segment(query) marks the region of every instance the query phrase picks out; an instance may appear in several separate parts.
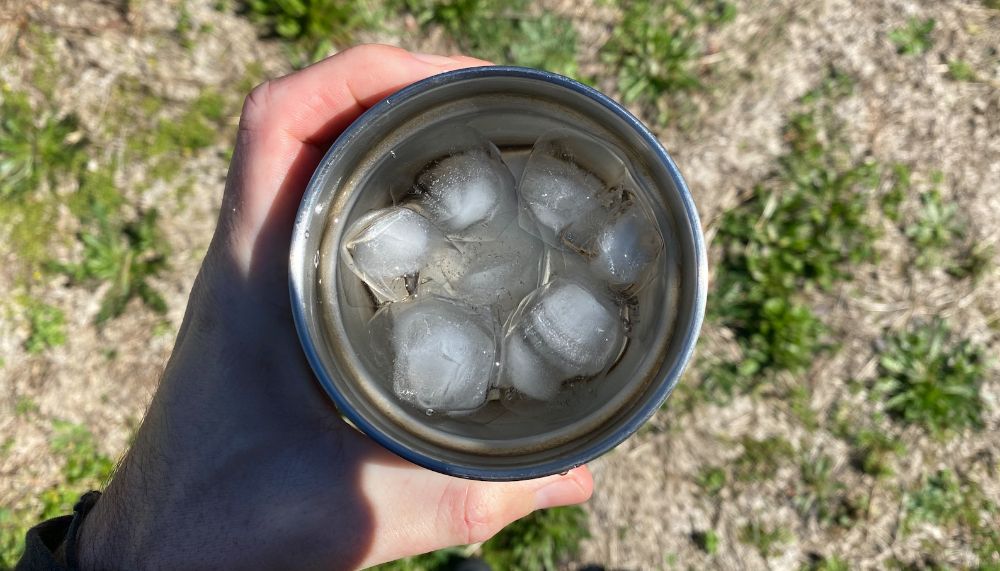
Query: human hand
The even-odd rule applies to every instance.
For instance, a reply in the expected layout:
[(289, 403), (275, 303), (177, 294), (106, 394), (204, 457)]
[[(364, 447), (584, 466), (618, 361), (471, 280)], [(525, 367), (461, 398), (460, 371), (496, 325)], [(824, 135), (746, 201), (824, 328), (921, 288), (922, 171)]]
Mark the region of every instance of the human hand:
[(472, 58), (416, 55), (388, 46), (361, 46), (341, 53), (294, 74), (259, 86), (246, 99), (215, 236), (196, 280), (169, 364), (134, 442), (106, 490), (85, 521), (79, 536), (79, 559), (83, 570), (100, 569), (359, 568), (447, 546), (483, 541), (514, 520), (536, 509), (584, 502), (592, 492), (592, 480), (585, 466), (562, 476), (510, 483), (467, 481), (431, 472), (398, 458), (343, 422), (316, 382), (300, 348), (292, 320), (287, 286), (289, 246), (293, 222), (304, 188), (330, 142), (366, 108), (405, 85), (444, 71), (486, 63)]

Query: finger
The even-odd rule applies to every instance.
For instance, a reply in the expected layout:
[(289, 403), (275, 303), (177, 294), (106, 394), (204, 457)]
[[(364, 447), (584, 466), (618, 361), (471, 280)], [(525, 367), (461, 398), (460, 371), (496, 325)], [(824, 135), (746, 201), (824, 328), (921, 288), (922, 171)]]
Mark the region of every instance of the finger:
[(589, 471), (585, 466), (570, 471), (566, 474), (515, 482), (486, 482), (465, 480), (449, 477), (398, 460), (391, 462), (368, 463), (360, 479), (371, 508), (375, 533), (363, 567), (450, 546), (471, 544), (487, 540), (508, 524), (538, 509), (576, 504), (586, 501), (593, 491), (593, 482)]
[[(442, 72), (484, 63), (470, 58), (457, 59), (410, 53), (402, 49), (383, 45), (365, 45), (346, 50), (293, 74), (261, 84), (247, 97), (241, 117), (239, 132), (221, 217), (220, 224), (227, 232), (241, 270), (248, 272), (254, 247), (265, 224), (275, 225), (273, 235), (289, 237), (292, 222), (305, 185), (329, 144), (348, 125), (369, 107), (408, 84)], [(272, 245), (275, 252), (287, 251), (288, 241)]]

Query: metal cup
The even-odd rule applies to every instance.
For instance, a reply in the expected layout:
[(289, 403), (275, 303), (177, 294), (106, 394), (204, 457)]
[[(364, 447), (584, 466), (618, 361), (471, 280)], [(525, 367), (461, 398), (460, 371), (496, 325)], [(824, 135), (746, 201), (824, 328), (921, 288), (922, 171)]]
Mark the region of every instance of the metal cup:
[[(316, 170), (306, 190), (295, 222), (290, 257), (290, 291), (294, 318), (302, 346), (319, 382), (351, 423), (397, 455), (429, 469), (455, 476), (485, 480), (520, 480), (564, 472), (609, 451), (633, 433), (660, 408), (677, 383), (692, 354), (704, 315), (707, 286), (707, 260), (697, 212), (680, 172), (654, 135), (622, 106), (592, 88), (556, 74), (518, 67), (478, 67), (439, 74), (403, 89), (368, 110), (337, 139)], [(398, 400), (384, 372), (384, 357), (371, 348), (367, 325), (377, 306), (361, 281), (346, 269), (339, 253), (346, 227), (365, 213), (391, 204), (398, 191), (412, 184), (412, 177), (445, 143), (426, 136), (450, 125), (466, 125), (478, 130), (499, 147), (505, 160), (517, 176), (536, 138), (555, 129), (574, 128), (619, 150), (640, 195), (663, 239), (664, 249), (655, 262), (657, 278), (637, 294), (627, 348), (605, 377), (583, 384), (555, 406), (521, 409), (491, 403), (473, 415), (429, 415)]]

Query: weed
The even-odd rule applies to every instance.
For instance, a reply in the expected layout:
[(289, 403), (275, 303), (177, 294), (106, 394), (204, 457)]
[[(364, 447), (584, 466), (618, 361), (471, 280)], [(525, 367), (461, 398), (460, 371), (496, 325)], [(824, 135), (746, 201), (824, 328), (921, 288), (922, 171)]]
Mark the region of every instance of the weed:
[(220, 131), (223, 127), (229, 111), (230, 102), (218, 92), (208, 90), (199, 95), (179, 117), (160, 119), (151, 137), (140, 137), (130, 141), (131, 151), (147, 159), (152, 164), (151, 171), (152, 176), (170, 181), (179, 172), (181, 160), (191, 156), (196, 152), (209, 147), (218, 140)]
[(933, 188), (920, 195), (921, 208), (915, 221), (905, 229), (905, 233), (918, 252), (916, 263), (919, 268), (926, 268), (946, 262), (946, 250), (962, 237), (962, 227), (957, 214), (957, 206), (954, 202), (944, 203), (938, 188)]
[(15, 404), (15, 415), (19, 417), (27, 416), (39, 412), (39, 405), (29, 396), (20, 396)]
[(910, 191), (911, 187), (911, 172), (908, 166), (904, 164), (899, 163), (892, 165), (892, 185), (890, 189), (882, 198), (882, 210), (884, 215), (890, 220), (899, 224), (901, 217), (900, 206)]
[(65, 327), (65, 315), (59, 308), (40, 302), (32, 300), (26, 306), (26, 313), (30, 326), (30, 333), (24, 344), (25, 349), (30, 353), (37, 354), (47, 349), (64, 344), (66, 340)]
[(790, 534), (786, 529), (779, 527), (770, 527), (755, 521), (752, 521), (741, 528), (739, 535), (739, 539), (742, 543), (752, 546), (762, 558), (766, 559), (776, 554), (779, 547), (790, 539)]
[(137, 297), (157, 313), (165, 313), (166, 305), (161, 295), (148, 282), (166, 267), (166, 253), (164, 243), (157, 229), (157, 212), (151, 209), (132, 218), (125, 218), (121, 211), (124, 199), (113, 183), (113, 170), (106, 169), (84, 174), (79, 193), (70, 208), (80, 217), (82, 228), (78, 237), (83, 245), (82, 260), (72, 263), (51, 262), (49, 268), (68, 276), (72, 282), (92, 286), (104, 282), (110, 282), (111, 286), (105, 294), (96, 318), (98, 324), (120, 315), (131, 298)]
[(25, 95), (3, 87), (0, 93), (4, 99), (0, 103), (0, 199), (7, 201), (20, 198), (41, 188), (42, 183), (53, 185), (59, 177), (81, 165), (84, 159), (82, 151), (83, 141), (79, 134), (79, 124), (75, 116), (58, 117), (53, 113), (33, 109)]
[(242, 10), (254, 21), (265, 28), (269, 34), (292, 43), (305, 52), (312, 54), (324, 46), (328, 48), (331, 41), (338, 44), (349, 42), (356, 31), (373, 24), (373, 19), (363, 1), (355, 0), (242, 0)]
[(802, 567), (802, 571), (850, 571), (850, 566), (844, 560), (836, 556), (825, 557), (816, 555), (813, 555), (808, 563)]
[(822, 524), (849, 527), (860, 517), (864, 507), (861, 502), (852, 497), (844, 484), (836, 479), (833, 473), (833, 461), (828, 455), (821, 455), (814, 458), (807, 458), (800, 464), (800, 476), (801, 488), (794, 501), (801, 516), (808, 519), (814, 519)]
[(578, 505), (537, 511), (511, 524), (493, 538), (482, 545), (481, 557), (495, 569), (517, 569), (525, 571), (553, 571), (559, 568), (560, 561), (577, 552), (580, 541), (588, 536), (586, 524), (586, 514)]
[(466, 559), (463, 550), (456, 548), (448, 548), (412, 557), (402, 559), (373, 567), (371, 571), (448, 571), (453, 569)]
[(854, 468), (868, 475), (876, 477), (886, 477), (892, 475), (891, 458), (905, 453), (905, 446), (900, 442), (884, 432), (867, 428), (862, 428), (850, 435), (850, 440), (852, 447), (850, 458), (851, 463)]
[(441, 26), (463, 51), (491, 61), (546, 69), (572, 77), (577, 76), (576, 46), (577, 35), (571, 20), (548, 13), (536, 18), (530, 15), (530, 3), (526, 0), (399, 0), (399, 6), (413, 15), (422, 27)]
[(780, 371), (803, 372), (828, 345), (824, 341), (826, 327), (800, 298), (802, 290), (831, 288), (834, 283), (851, 277), (847, 266), (875, 257), (871, 245), (876, 232), (866, 221), (869, 199), (864, 190), (876, 187), (879, 172), (873, 163), (852, 163), (824, 141), (836, 135), (837, 125), (829, 116), (826, 101), (851, 89), (850, 80), (835, 72), (828, 81), (801, 99), (806, 109), (792, 117), (785, 135), (791, 149), (780, 161), (781, 168), (772, 180), (758, 186), (750, 199), (725, 214), (719, 228), (718, 240), (723, 250), (717, 277), (713, 315), (734, 333), (743, 351), (742, 361), (721, 376), (727, 387), (752, 388), (769, 374)]
[(794, 449), (788, 441), (780, 437), (775, 436), (758, 440), (750, 437), (743, 437), (741, 441), (743, 452), (733, 463), (733, 475), (735, 480), (743, 482), (758, 482), (773, 478), (783, 461), (793, 455)]
[(875, 384), (874, 395), (884, 400), (884, 408), (895, 420), (909, 424), (917, 424), (939, 437), (968, 427), (976, 429), (982, 426), (983, 401), (979, 392), (986, 372), (985, 354), (983, 348), (966, 339), (955, 340), (947, 325), (939, 318), (927, 323), (919, 324), (888, 338), (879, 358), (879, 376)]
[(692, 539), (698, 548), (710, 555), (714, 555), (718, 550), (719, 538), (717, 533), (714, 530), (710, 529), (705, 531), (700, 531), (692, 533)]
[(978, 78), (973, 67), (968, 62), (958, 59), (948, 61), (948, 74), (951, 79), (962, 82), (973, 82), (978, 81)]
[(905, 513), (902, 525), (904, 531), (910, 531), (915, 524), (924, 522), (940, 526), (957, 525), (972, 531), (974, 535), (989, 538), (990, 518), (983, 515), (996, 514), (997, 508), (987, 500), (982, 491), (975, 483), (958, 477), (948, 469), (936, 471), (925, 478), (922, 486), (904, 497), (903, 505)]
[(920, 20), (912, 17), (905, 26), (894, 29), (890, 32), (889, 37), (892, 42), (896, 47), (898, 52), (905, 55), (915, 55), (924, 53), (931, 47), (932, 43), (931, 34), (935, 26), (935, 19)]
[(661, 123), (665, 123), (673, 118), (670, 111), (676, 104), (680, 95), (702, 88), (699, 59), (705, 54), (706, 48), (699, 37), (699, 33), (731, 21), (735, 16), (735, 8), (729, 2), (721, 1), (699, 3), (688, 0), (642, 0), (626, 4), (622, 22), (602, 50), (608, 63), (618, 70), (618, 87), (626, 103), (638, 102), (655, 110)]
[(726, 484), (726, 473), (722, 468), (716, 467), (708, 468), (702, 471), (697, 478), (697, 484), (703, 489), (705, 493), (711, 496), (718, 496)]

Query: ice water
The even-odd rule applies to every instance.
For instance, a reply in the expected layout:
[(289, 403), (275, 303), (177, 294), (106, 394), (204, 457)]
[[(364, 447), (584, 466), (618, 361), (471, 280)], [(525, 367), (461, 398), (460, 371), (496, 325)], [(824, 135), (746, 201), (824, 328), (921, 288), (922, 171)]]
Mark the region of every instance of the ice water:
[(624, 352), (638, 291), (656, 277), (654, 269), (663, 248), (662, 238), (619, 151), (583, 133), (561, 128), (542, 135), (535, 143), (519, 177), (512, 173), (495, 144), (467, 126), (440, 129), (436, 134), (449, 150), (428, 160), (412, 172), (409, 190), (401, 195), (390, 190), (395, 205), (365, 214), (347, 230), (342, 251), (347, 266), (367, 285), (379, 307), (368, 325), (374, 349), (383, 358), (386, 380), (399, 400), (431, 414), (467, 414), (498, 398), (553, 403), (580, 384), (598, 383)]

